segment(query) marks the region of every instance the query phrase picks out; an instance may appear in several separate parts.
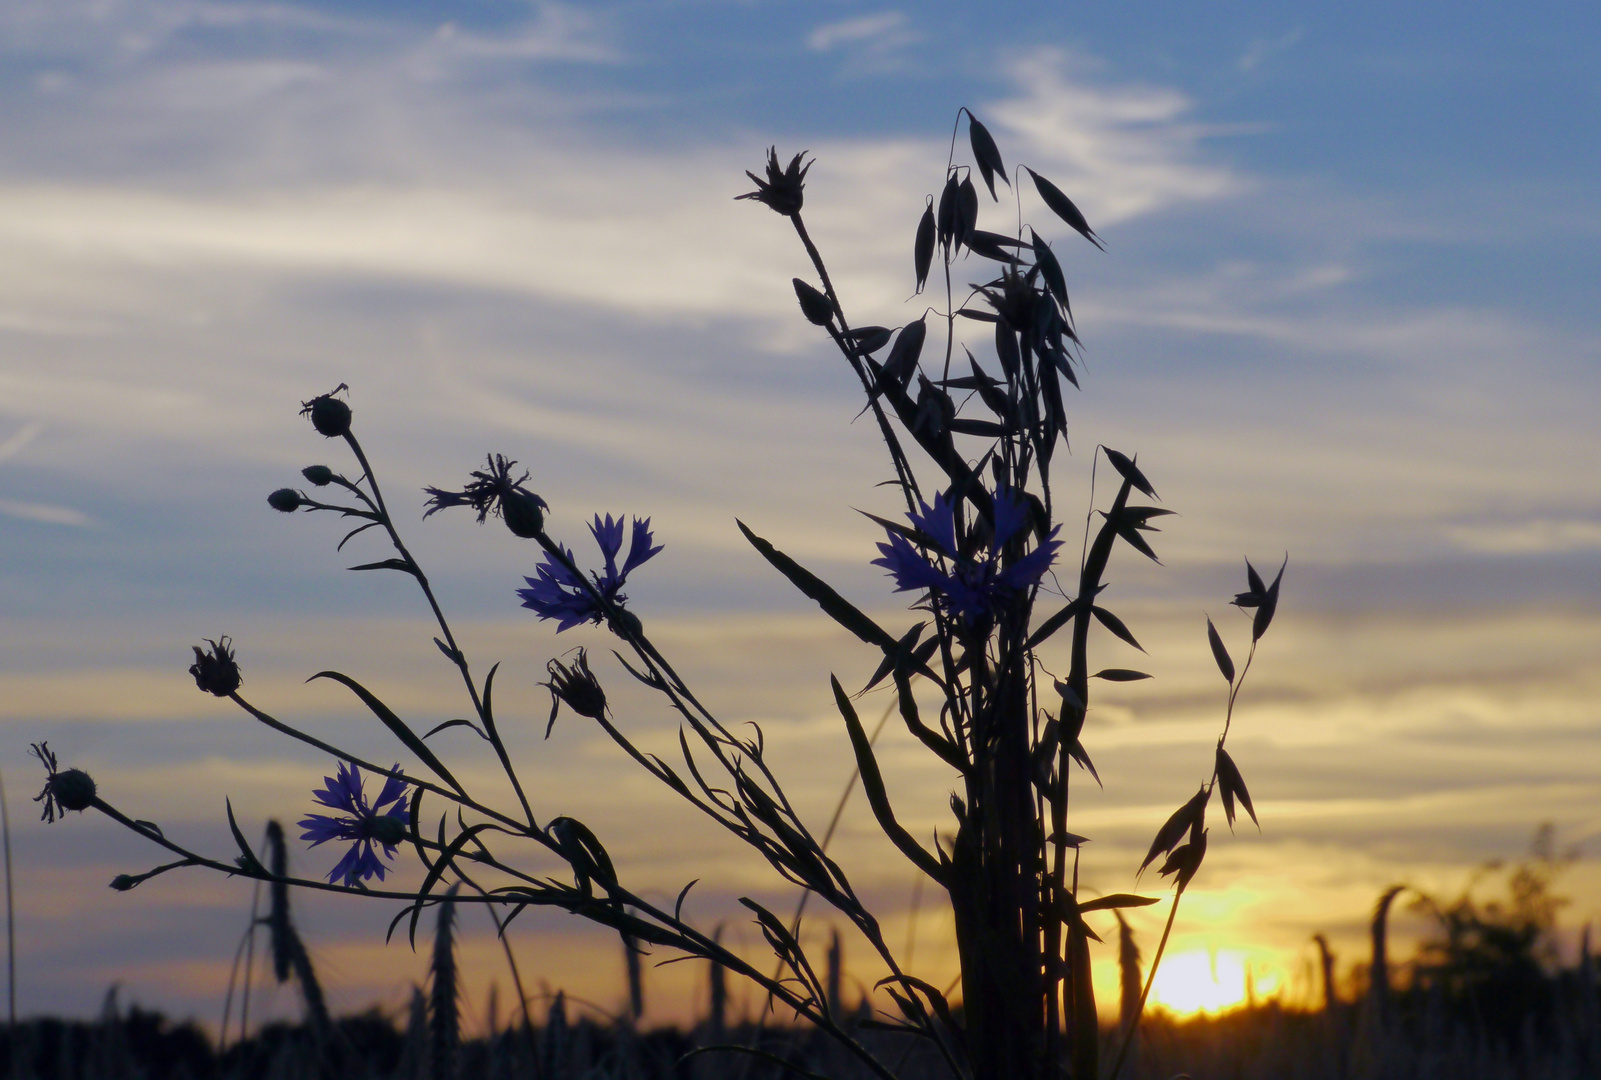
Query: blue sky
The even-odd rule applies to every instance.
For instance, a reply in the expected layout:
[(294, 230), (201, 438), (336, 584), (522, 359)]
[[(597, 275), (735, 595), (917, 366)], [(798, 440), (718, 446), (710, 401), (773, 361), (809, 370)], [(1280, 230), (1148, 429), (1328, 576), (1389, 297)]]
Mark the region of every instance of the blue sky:
[[(807, 220), (859, 318), (892, 325), (913, 317), (909, 243), (924, 194), (938, 187), (957, 107), (968, 104), (995, 132), (1007, 161), (1032, 165), (1070, 191), (1109, 245), (1100, 254), (1022, 205), (1063, 254), (1089, 362), (1062, 497), (1077, 498), (1096, 442), (1138, 452), (1177, 517), (1162, 538), (1165, 571), (1125, 566), (1121, 602), (1153, 642), (1154, 689), (1109, 695), (1101, 712), (1103, 881), (1124, 889), (1148, 834), (1191, 785), (1215, 731), (1201, 613), (1224, 614), (1245, 554), (1261, 565), (1291, 553), (1285, 604), (1239, 739), (1265, 828), (1214, 853), (1216, 902), (1182, 947), (1238, 949), (1292, 988), (1312, 929), (1355, 937), (1372, 896), (1394, 879), (1450, 891), (1483, 859), (1514, 857), (1541, 820), (1596, 856), (1601, 522), (1601, 321), (1596, 316), (1598, 79), (1588, 63), (1599, 17), (1587, 6), (1054, 5), (660, 4), (127, 2), (0, 6), (0, 618), (0, 760), (18, 819), (34, 775), (25, 745), (43, 735), (146, 815), (218, 843), (224, 791), (255, 820), (298, 813), (323, 764), (251, 733), (184, 684), (187, 645), (225, 631), (239, 641), (252, 694), (288, 714), (364, 739), (345, 703), (299, 681), (335, 660), (421, 714), (454, 709), (412, 595), (341, 570), (326, 523), (275, 516), (262, 498), (330, 450), (295, 415), (300, 400), (348, 381), (361, 430), (392, 492), (456, 480), (492, 449), (523, 459), (572, 542), (593, 511), (652, 514), (668, 547), (631, 592), (727, 709), (797, 746), (796, 785), (825, 810), (849, 769), (828, 715), (826, 673), (867, 664), (778, 583), (732, 528), (738, 514), (889, 619), (907, 618), (869, 560), (883, 468), (837, 364), (796, 314), (788, 279), (807, 267), (778, 217), (734, 199), (769, 144), (813, 153)], [(228, 882), (157, 882), (117, 897), (102, 882), (147, 858), (96, 823), (18, 827), (25, 937), (20, 1008), (89, 1012), (114, 978), (151, 1004), (210, 1017), (247, 899)], [(505, 532), (437, 518), (411, 532), (469, 638), (514, 667), (532, 719), (544, 659), (576, 643), (522, 619), (510, 594), (532, 560)], [(575, 730), (524, 748), (555, 803), (609, 823), (645, 878), (664, 887), (697, 857), (751, 890), (777, 886), (690, 828), (671, 852), (630, 831), (641, 807), (670, 812), (638, 783), (625, 810), (597, 800), (623, 764)], [(305, 914), (351, 1003), (403, 993), (406, 955), (380, 950), (379, 915), (313, 903)], [(545, 979), (616, 996), (586, 950), (611, 947), (559, 924), (529, 930)], [(950, 782), (906, 752), (893, 758), (908, 813), (934, 827)], [(910, 875), (882, 877), (865, 815), (841, 840), (892, 913), (903, 910)], [(1573, 921), (1601, 914), (1599, 877), (1585, 861), (1572, 870)], [(104, 934), (90, 942), (67, 931), (87, 914)]]

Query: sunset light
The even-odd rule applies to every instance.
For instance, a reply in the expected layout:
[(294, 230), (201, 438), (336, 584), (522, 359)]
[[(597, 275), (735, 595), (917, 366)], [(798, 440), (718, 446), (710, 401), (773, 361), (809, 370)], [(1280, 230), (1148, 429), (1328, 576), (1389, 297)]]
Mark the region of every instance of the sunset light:
[(860, 1080), (1161, 1080), (1181, 1076), (1601, 1080), (1601, 303), (1601, 80), (1601, 5), (1086, 4), (585, 0), (0, 0), (0, 850), (5, 908), (0, 1080), (304, 1077), (736, 1080), (782, 1069)]
[(1278, 989), (1279, 979), (1275, 973), (1249, 969), (1250, 959), (1245, 953), (1234, 950), (1209, 951), (1198, 950), (1165, 956), (1152, 987), (1150, 1002), (1174, 1014), (1185, 1015), (1201, 1012), (1215, 1013), (1245, 1005), (1252, 991), (1248, 991), (1248, 969), (1254, 979), (1254, 994), (1259, 998)]

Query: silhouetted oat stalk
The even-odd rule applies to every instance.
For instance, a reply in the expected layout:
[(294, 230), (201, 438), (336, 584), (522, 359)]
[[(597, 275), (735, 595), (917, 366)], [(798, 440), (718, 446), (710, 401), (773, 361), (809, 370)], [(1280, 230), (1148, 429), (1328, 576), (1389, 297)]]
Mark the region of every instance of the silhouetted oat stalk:
[[(960, 778), (950, 800), (956, 831), (925, 843), (900, 824), (853, 697), (835, 677), (830, 682), (867, 802), (886, 837), (949, 898), (961, 965), (962, 1009), (902, 967), (847, 875), (796, 811), (770, 767), (760, 727), (738, 736), (693, 693), (626, 602), (627, 579), (661, 551), (647, 520), (595, 516), (590, 528), (604, 567), (590, 572), (546, 527), (547, 504), (512, 460), (492, 454), (461, 489), (428, 488), (427, 514), (464, 506), (538, 545), (543, 559), (520, 592), (524, 606), (562, 631), (587, 624), (609, 630), (621, 668), (661, 697), (679, 718), (679, 765), (639, 749), (615, 724), (608, 698), (584, 648), (547, 664), (551, 730), (562, 708), (598, 726), (640, 767), (760, 854), (783, 879), (829, 906), (862, 937), (891, 975), (878, 984), (902, 1012), (901, 1029), (930, 1041), (956, 1076), (1021, 1080), (1101, 1074), (1087, 915), (1157, 902), (1131, 893), (1080, 899), (1080, 838), (1067, 828), (1073, 767), (1100, 781), (1082, 738), (1094, 679), (1125, 683), (1150, 677), (1139, 670), (1091, 667), (1091, 633), (1104, 632), (1139, 650), (1138, 638), (1103, 602), (1113, 554), (1124, 548), (1156, 561), (1149, 539), (1165, 509), (1133, 456), (1095, 447), (1079, 574), (1063, 574), (1050, 463), (1067, 438), (1066, 387), (1077, 387), (1080, 343), (1058, 254), (1024, 218), (1023, 172), (1043, 209), (1099, 248), (1101, 240), (1065, 193), (1029, 167), (1009, 175), (993, 136), (966, 109), (959, 111), (941, 193), (928, 199), (913, 240), (914, 283), (921, 292), (939, 255), (946, 289), (942, 354), (925, 361), (929, 313), (899, 328), (853, 324), (804, 220), (804, 154), (781, 166), (775, 150), (747, 196), (789, 219), (822, 287), (794, 279), (802, 315), (827, 335), (860, 385), (889, 456), (906, 521), (873, 518), (886, 532), (876, 561), (926, 616), (897, 635), (740, 521), (739, 528), (764, 559), (874, 653), (877, 667), (860, 693), (887, 682), (907, 731)], [(332, 669), (311, 676), (345, 686), (401, 744), (416, 768), (384, 767), (303, 732), (246, 700), (233, 643), (225, 635), (194, 649), (197, 687), (234, 703), (265, 726), (334, 757), (338, 768), (313, 795), (325, 810), (300, 821), (303, 840), (349, 844), (325, 882), (264, 867), (226, 806), (238, 854), (230, 861), (197, 854), (109, 805), (81, 770), (61, 770), (43, 746), (45, 817), (93, 807), (180, 858), (114, 884), (122, 890), (178, 866), (197, 866), (272, 883), (399, 900), (410, 940), (424, 911), (441, 903), (489, 905), (501, 935), (527, 906), (556, 907), (609, 927), (642, 948), (664, 948), (753, 980), (775, 1002), (825, 1031), (877, 1077), (894, 1075), (835, 1018), (828, 988), (800, 943), (800, 925), (742, 897), (779, 966), (771, 975), (695, 927), (683, 910), (692, 881), (671, 905), (652, 903), (624, 883), (599, 837), (573, 816), (538, 817), (499, 734), (493, 693), (497, 664), (477, 679), (423, 570), (402, 539), (359, 439), (343, 384), (302, 404), (315, 431), (346, 446), (357, 467), (353, 479), (321, 464), (302, 471), (315, 493), (283, 487), (267, 499), (276, 511), (334, 514), (353, 526), (338, 546), (372, 530), (393, 553), (350, 569), (402, 573), (417, 584), (440, 631), (434, 642), (464, 684), (470, 712), (420, 734), (362, 682)], [(1206, 855), (1205, 810), (1218, 790), (1231, 827), (1237, 804), (1257, 819), (1242, 775), (1225, 747), (1238, 694), (1277, 604), (1283, 567), (1269, 586), (1247, 562), (1248, 587), (1233, 602), (1252, 616), (1251, 651), (1239, 673), (1209, 619), (1209, 646), (1230, 689), (1210, 779), (1161, 827), (1143, 863), (1175, 879), (1173, 902), (1134, 1015), (1144, 1006), (1182, 897)], [(509, 814), (459, 780), (427, 741), (447, 729), (465, 729), (492, 747), (518, 811)], [(1018, 203), (1014, 233), (981, 230), (975, 168), (992, 200), (1001, 181)], [(497, 850), (522, 840), (565, 866), (566, 878), (522, 871)], [(415, 855), (424, 877), (415, 888), (380, 887), (403, 846)], [(1103, 457), (1120, 479), (1110, 502), (1096, 498), (1093, 475)], [(938, 717), (924, 717), (912, 691), (915, 680), (940, 697)], [(954, 275), (967, 266), (987, 268), (957, 304)], [(956, 163), (956, 137), (965, 115), (974, 165)], [(982, 331), (981, 362), (957, 327)], [(1134, 1036), (1132, 1023), (1112, 1072), (1115, 1078)]]

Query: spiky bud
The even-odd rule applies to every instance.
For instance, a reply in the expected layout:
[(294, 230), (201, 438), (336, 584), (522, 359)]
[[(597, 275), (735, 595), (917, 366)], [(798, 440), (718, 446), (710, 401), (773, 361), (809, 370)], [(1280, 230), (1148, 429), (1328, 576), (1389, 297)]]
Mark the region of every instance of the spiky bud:
[(343, 383), (334, 390), (302, 403), (301, 415), (309, 416), (314, 427), (319, 433), (327, 437), (340, 437), (349, 434), (353, 412), (347, 403), (333, 396), (349, 388)]
[(307, 481), (315, 486), (320, 487), (326, 486), (332, 482), (335, 475), (331, 469), (324, 465), (311, 465), (302, 470), (302, 474)]
[(289, 488), (282, 488), (274, 491), (269, 495), (267, 501), (272, 508), (282, 513), (293, 513), (305, 502), (299, 492)]

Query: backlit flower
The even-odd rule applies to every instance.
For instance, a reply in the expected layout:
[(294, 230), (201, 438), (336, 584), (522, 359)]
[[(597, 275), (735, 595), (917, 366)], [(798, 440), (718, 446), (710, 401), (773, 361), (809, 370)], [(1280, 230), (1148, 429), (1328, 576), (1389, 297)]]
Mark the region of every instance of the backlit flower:
[(942, 492), (936, 495), (933, 507), (921, 503), (921, 512), (907, 515), (933, 554), (949, 566), (948, 571), (918, 550), (905, 536), (891, 531), (886, 542), (877, 545), (882, 556), (871, 563), (885, 568), (895, 578), (897, 591), (927, 590), (934, 605), (971, 626), (993, 616), (1014, 598), (1038, 583), (1053, 561), (1061, 542), (1057, 537), (1059, 527), (1053, 528), (1043, 543), (1003, 568), (1000, 553), (1026, 526), (1029, 512), (1027, 502), (1004, 487), (994, 495), (994, 531), (983, 558), (964, 558), (957, 541), (955, 511)]
[[(661, 551), (663, 546), (654, 544), (649, 518), (633, 520), (628, 553), (620, 567), (617, 560), (623, 544), (624, 520), (607, 514), (604, 519), (597, 515), (590, 527), (605, 560), (605, 574), (591, 574), (595, 596), (574, 570), (548, 552), (534, 577), (525, 577), (528, 588), (518, 590), (523, 606), (532, 610), (542, 619), (557, 619), (557, 633), (587, 621), (599, 624), (606, 619), (606, 603), (615, 606), (627, 601), (621, 590), (629, 573)], [(572, 552), (563, 546), (562, 551), (569, 563), (573, 562)]]
[(372, 878), (384, 881), (386, 869), (374, 848), (375, 843), (383, 848), (384, 858), (394, 859), (396, 846), (405, 839), (409, 817), (406, 801), (407, 783), (396, 776), (388, 776), (377, 799), (370, 806), (366, 799), (358, 765), (341, 763), (335, 777), (325, 777), (326, 788), (312, 793), (322, 805), (344, 812), (347, 816), (339, 817), (311, 814), (297, 823), (303, 830), (301, 839), (311, 841), (312, 848), (330, 840), (351, 841), (350, 847), (328, 876), (330, 882), (342, 881), (348, 887)]

